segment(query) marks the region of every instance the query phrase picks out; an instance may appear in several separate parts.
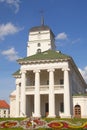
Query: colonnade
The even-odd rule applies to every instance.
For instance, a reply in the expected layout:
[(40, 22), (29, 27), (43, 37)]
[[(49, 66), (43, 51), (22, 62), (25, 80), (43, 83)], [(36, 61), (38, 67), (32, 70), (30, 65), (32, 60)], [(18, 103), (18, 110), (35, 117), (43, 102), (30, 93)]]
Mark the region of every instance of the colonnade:
[[(16, 82), (16, 117), (22, 116), (26, 116), (26, 100), (25, 89), (26, 83), (25, 85), (26, 79), (26, 71), (21, 71), (21, 95), (20, 99), (19, 98), (19, 83), (20, 82)], [(70, 87), (69, 73), (69, 69), (62, 69), (63, 72), (64, 70), (64, 113), (65, 117), (70, 117), (71, 115), (71, 104), (70, 106), (71, 102), (70, 104), (71, 97), (69, 96), (71, 96), (70, 92), (71, 94)], [(53, 117), (57, 116), (55, 114), (55, 100), (54, 85), (54, 73), (55, 69), (50, 69), (46, 70), (49, 72), (49, 95), (48, 93), (49, 99), (49, 113), (48, 117)], [(35, 70), (33, 71), (35, 74), (35, 88), (34, 92), (35, 90), (34, 101), (34, 116), (37, 117), (41, 117), (40, 108), (40, 70)], [(19, 110), (19, 100), (20, 100), (20, 111)], [(17, 81), (17, 79), (15, 80)]]

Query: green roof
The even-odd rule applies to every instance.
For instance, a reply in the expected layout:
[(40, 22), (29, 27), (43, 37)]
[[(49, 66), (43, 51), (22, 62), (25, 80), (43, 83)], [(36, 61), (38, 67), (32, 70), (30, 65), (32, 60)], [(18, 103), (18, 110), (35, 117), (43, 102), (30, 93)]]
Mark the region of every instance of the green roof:
[(20, 72), (20, 68), (19, 70), (13, 73), (14, 78), (16, 76), (20, 76), (21, 75)]
[(36, 54), (31, 56), (20, 59), (16, 60), (20, 63), (21, 62), (32, 61), (45, 60), (50, 60), (63, 59), (63, 60), (66, 59), (70, 59), (71, 57), (62, 53), (58, 51), (50, 50), (47, 51), (39, 53)]
[[(40, 61), (43, 60), (41, 61), (46, 60), (54, 60), (58, 59), (61, 60), (62, 58), (62, 60), (66, 59), (70, 59), (71, 57), (62, 53), (58, 51), (50, 50), (47, 51), (39, 53), (36, 54), (31, 56), (20, 59), (16, 60), (20, 63), (21, 62), (36, 61)], [(13, 74), (14, 78), (16, 76), (20, 76), (21, 74), (20, 73), (20, 69), (15, 72)]]

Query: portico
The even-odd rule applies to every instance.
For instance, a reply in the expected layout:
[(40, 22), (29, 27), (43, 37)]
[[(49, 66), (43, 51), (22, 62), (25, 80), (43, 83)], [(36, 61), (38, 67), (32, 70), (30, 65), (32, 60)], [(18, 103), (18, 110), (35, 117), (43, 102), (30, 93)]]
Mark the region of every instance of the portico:
[[(18, 83), (17, 86), (17, 97), (16, 95), (17, 109), (16, 115), (18, 118), (19, 114), (20, 116), (26, 116), (28, 112), (29, 117), (30, 116), (31, 116), (33, 111), (33, 115), (34, 117), (38, 117), (45, 116), (46, 114), (46, 108), (47, 110), (46, 102), (48, 105), (48, 117), (54, 117), (59, 116), (59, 111), (58, 110), (60, 106), (59, 102), (58, 104), (57, 101), (57, 97), (60, 97), (61, 94), (62, 98), (62, 101), (60, 102), (64, 105), (63, 108), (64, 106), (63, 110), (64, 109), (63, 113), (66, 113), (66, 115), (71, 116), (70, 110), (67, 111), (67, 105), (70, 107), (68, 103), (66, 106), (64, 102), (70, 103), (70, 97), (69, 93), (71, 91), (67, 89), (69, 89), (69, 84), (67, 84), (67, 81), (69, 81), (69, 70), (68, 68), (66, 72), (66, 69), (58, 68), (59, 69), (55, 68), (47, 69), (46, 68), (41, 70), (42, 69), (30, 70), (25, 70), (21, 71), (22, 78), (21, 89), (19, 93)], [(28, 104), (26, 103), (32, 100), (32, 102), (30, 106), (32, 106), (32, 110), (29, 110), (30, 108)], [(19, 106), (19, 97), (21, 101), (20, 107)], [(69, 102), (67, 102), (67, 95), (69, 99)], [(20, 110), (19, 110), (21, 107), (21, 115), (19, 113)], [(54, 105), (59, 104), (58, 107), (58, 108)], [(45, 98), (46, 96), (46, 100)], [(43, 102), (44, 100), (44, 104)]]

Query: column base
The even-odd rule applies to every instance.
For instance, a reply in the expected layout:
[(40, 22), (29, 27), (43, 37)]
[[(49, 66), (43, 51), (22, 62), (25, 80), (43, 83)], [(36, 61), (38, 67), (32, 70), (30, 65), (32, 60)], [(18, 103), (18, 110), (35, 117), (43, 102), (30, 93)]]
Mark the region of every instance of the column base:
[(14, 117), (19, 118), (20, 116), (15, 115), (17, 116)]
[(34, 114), (31, 116), (39, 118), (42, 116), (39, 114), (32, 113)]
[(27, 117), (27, 115), (23, 113), (21, 113), (20, 117)]
[(61, 115), (63, 116), (59, 116), (62, 118), (72, 118), (72, 115)]
[(57, 116), (55, 115), (48, 115), (47, 118), (55, 118)]

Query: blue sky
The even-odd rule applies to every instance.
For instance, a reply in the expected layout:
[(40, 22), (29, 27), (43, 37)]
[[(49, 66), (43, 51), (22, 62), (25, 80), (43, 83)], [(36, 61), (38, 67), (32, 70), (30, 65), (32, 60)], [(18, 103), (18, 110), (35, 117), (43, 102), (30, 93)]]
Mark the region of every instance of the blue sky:
[(57, 49), (68, 55), (72, 56), (76, 64), (80, 70), (83, 76), (87, 83), (87, 0), (35, 0), (0, 0), (0, 99), (4, 99), (9, 102), (9, 96), (11, 92), (15, 89), (15, 80), (12, 76), (13, 73), (20, 67), (16, 61), (18, 58), (27, 56), (26, 55), (27, 47), (27, 43), (28, 39), (29, 29), (34, 26), (40, 26), (41, 21), (41, 13), (40, 15), (41, 10), (43, 10), (45, 23), (47, 25), (51, 28), (55, 35), (55, 42)]

